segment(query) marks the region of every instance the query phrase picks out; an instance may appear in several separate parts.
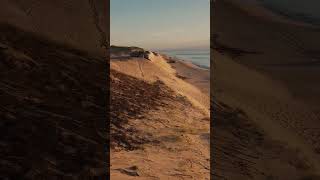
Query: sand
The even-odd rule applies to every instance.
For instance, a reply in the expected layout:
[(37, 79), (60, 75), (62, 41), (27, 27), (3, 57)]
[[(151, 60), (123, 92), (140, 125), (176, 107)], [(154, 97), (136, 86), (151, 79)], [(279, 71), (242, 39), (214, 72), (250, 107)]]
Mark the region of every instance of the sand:
[(0, 130), (1, 136), (0, 161), (1, 165), (0, 172), (0, 179), (50, 179), (57, 177), (64, 179), (89, 179), (93, 177), (106, 178), (108, 171), (106, 167), (106, 153), (104, 149), (105, 142), (108, 140), (106, 126), (106, 103), (105, 99), (107, 92), (105, 75), (108, 71), (105, 67), (105, 58), (62, 44), (57, 44), (43, 37), (6, 24), (0, 24), (0, 73), (0, 111), (1, 121)]
[[(216, 126), (213, 125), (212, 159), (214, 159), (212, 167), (215, 176), (224, 179), (301, 179), (305, 178), (314, 179), (320, 179), (317, 175), (319, 171), (319, 129), (320, 125), (318, 100), (320, 95), (317, 73), (319, 69), (318, 61), (319, 51), (316, 45), (320, 38), (316, 28), (299, 24), (276, 21), (272, 18), (261, 14), (257, 16), (227, 1), (218, 1), (215, 5), (212, 27), (212, 50), (214, 58), (212, 76), (214, 80), (212, 85), (214, 110)], [(230, 146), (238, 149), (229, 149)]]
[(177, 76), (183, 79), (187, 82), (199, 88), (203, 93), (208, 94), (209, 94), (210, 88), (210, 70), (202, 68), (189, 62), (185, 61), (177, 60), (176, 62), (171, 64), (172, 68), (173, 68), (176, 70), (177, 74)]
[[(116, 105), (111, 107), (111, 112), (114, 112), (114, 116), (111, 120), (111, 178), (114, 179), (210, 179), (210, 167), (209, 130), (210, 126), (209, 109), (209, 86), (204, 85), (205, 80), (209, 85), (208, 72), (186, 64), (182, 62), (170, 63), (166, 59), (161, 56), (153, 56), (149, 60), (141, 58), (119, 58), (111, 59), (111, 104)], [(202, 73), (207, 75), (201, 78)], [(192, 75), (198, 78), (193, 79)], [(187, 74), (187, 72), (192, 72), (192, 74)], [(199, 81), (199, 83), (190, 83)]]
[(108, 14), (109, 8), (109, 1), (78, 0), (39, 1), (35, 0), (2, 0), (0, 8), (0, 115), (0, 179), (106, 179), (108, 172), (106, 163), (108, 155), (105, 149), (105, 145), (108, 140), (106, 117), (107, 104), (106, 99), (108, 90), (107, 85), (106, 48), (109, 48), (108, 43), (109, 19)]
[(76, 1), (72, 0), (68, 0), (64, 1), (60, 0), (53, 2), (51, 1), (21, 0), (12, 1), (8, 0), (3, 0), (0, 9), (0, 23), (7, 23), (28, 32), (32, 32), (39, 35), (43, 36), (48, 39), (61, 43), (67, 44), (79, 49), (102, 56), (106, 56), (105, 48), (109, 46), (107, 41), (109, 40), (109, 18), (108, 14), (109, 10), (109, 2), (105, 1), (81, 0)]

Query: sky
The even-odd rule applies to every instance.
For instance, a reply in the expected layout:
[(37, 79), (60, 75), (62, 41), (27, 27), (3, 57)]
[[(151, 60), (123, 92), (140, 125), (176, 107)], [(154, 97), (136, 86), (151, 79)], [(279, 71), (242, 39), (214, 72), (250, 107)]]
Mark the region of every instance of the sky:
[(149, 49), (161, 50), (168, 49), (188, 49), (205, 48), (209, 49), (210, 39), (210, 4), (209, 0), (111, 0), (111, 13), (110, 31), (111, 45), (128, 46), (136, 46)]

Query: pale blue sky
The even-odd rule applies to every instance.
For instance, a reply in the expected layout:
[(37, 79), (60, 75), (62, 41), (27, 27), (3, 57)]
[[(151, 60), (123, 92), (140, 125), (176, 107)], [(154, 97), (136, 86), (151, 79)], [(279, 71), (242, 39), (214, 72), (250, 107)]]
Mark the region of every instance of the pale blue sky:
[(209, 0), (111, 0), (111, 45), (136, 46), (151, 49), (170, 49), (193, 48), (209, 48), (210, 30), (210, 4)]

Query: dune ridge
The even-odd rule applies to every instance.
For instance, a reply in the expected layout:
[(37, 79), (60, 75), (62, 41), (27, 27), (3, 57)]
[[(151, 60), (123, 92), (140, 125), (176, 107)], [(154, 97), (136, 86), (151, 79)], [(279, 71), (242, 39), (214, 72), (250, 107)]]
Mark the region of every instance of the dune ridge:
[[(148, 57), (128, 57), (111, 59), (110, 65), (112, 82), (110, 86), (118, 86), (112, 90), (111, 95), (112, 99), (111, 105), (121, 97), (128, 100), (133, 109), (124, 110), (126, 107), (119, 105), (117, 109), (123, 112), (126, 116), (120, 115), (122, 120), (111, 119), (111, 123), (113, 128), (113, 132), (124, 129), (122, 133), (127, 135), (127, 137), (123, 137), (132, 149), (125, 151), (126, 148), (120, 145), (114, 146), (111, 151), (111, 179), (182, 179), (180, 178), (189, 179), (197, 178), (204, 179), (209, 179), (210, 175), (209, 138), (209, 125), (210, 121), (209, 110), (209, 95), (200, 90), (201, 86), (196, 86), (178, 77), (179, 72), (169, 62), (158, 53), (149, 52)], [(117, 84), (123, 84), (122, 89), (126, 87), (133, 94), (121, 92), (120, 88)], [(112, 123), (123, 122), (118, 128)], [(114, 139), (115, 144), (119, 144), (119, 140)], [(118, 111), (114, 116), (120, 116)]]

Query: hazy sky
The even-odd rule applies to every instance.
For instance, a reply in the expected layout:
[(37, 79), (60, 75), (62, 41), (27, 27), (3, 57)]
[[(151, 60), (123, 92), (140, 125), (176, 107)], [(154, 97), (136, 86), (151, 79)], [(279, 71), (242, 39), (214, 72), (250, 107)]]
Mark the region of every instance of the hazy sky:
[(196, 48), (200, 47), (209, 48), (210, 30), (210, 5), (209, 0), (111, 0), (111, 45), (136, 46), (152, 49), (165, 49)]

